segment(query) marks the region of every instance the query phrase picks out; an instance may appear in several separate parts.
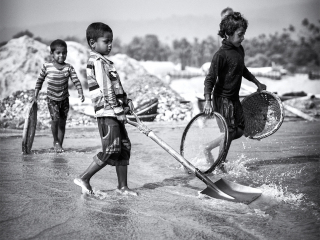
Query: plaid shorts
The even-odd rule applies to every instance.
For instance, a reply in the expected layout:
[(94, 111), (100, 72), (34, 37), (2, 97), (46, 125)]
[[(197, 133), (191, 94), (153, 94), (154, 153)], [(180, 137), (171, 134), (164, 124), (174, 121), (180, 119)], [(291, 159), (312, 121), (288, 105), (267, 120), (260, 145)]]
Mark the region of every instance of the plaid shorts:
[(47, 97), (47, 103), (51, 118), (53, 121), (61, 119), (66, 120), (68, 115), (69, 109), (69, 98), (67, 98), (61, 101), (56, 101), (51, 99)]
[(244, 130), (245, 126), (244, 116), (243, 113), (243, 109), (240, 100), (231, 100), (227, 98), (216, 96), (213, 95), (213, 110), (216, 112), (220, 113), (225, 119), (228, 126), (229, 133), (230, 132), (234, 132), (238, 128)]
[(99, 131), (102, 143), (102, 152), (100, 152), (93, 158), (96, 163), (101, 166), (101, 165), (106, 164), (114, 166), (118, 166), (120, 165), (124, 166), (129, 165), (130, 154), (131, 150), (131, 143), (128, 137), (128, 135), (124, 124), (120, 123), (116, 118), (112, 117), (98, 117), (97, 119)]

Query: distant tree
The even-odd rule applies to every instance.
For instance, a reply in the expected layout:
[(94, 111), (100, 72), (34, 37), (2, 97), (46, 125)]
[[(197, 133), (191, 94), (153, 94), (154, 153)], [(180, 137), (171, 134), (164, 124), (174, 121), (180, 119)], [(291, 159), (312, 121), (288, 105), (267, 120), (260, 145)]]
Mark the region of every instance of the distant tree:
[(139, 37), (134, 37), (132, 41), (127, 45), (126, 49), (126, 53), (128, 56), (133, 58), (137, 60), (143, 60), (143, 51), (142, 53), (143, 45), (143, 38)]
[(162, 44), (161, 43), (158, 53), (158, 60), (161, 61), (167, 61), (172, 53), (172, 51), (168, 45)]
[(19, 32), (17, 34), (13, 35), (12, 39), (13, 38), (19, 38), (26, 35), (30, 37), (31, 38), (33, 38), (34, 34), (29, 31), (30, 30), (27, 30)]
[(173, 43), (173, 49), (174, 53), (180, 61), (181, 65), (181, 70), (184, 70), (187, 65), (191, 66), (190, 65), (191, 61), (191, 53), (192, 47), (191, 45), (186, 38), (182, 38), (181, 40), (174, 40)]
[(143, 46), (142, 47), (142, 56), (143, 60), (160, 60), (158, 54), (158, 52), (160, 48), (160, 43), (157, 36), (155, 35), (146, 35), (143, 40), (144, 42)]
[(2, 42), (0, 43), (0, 47), (1, 47), (7, 44), (7, 41)]
[[(306, 53), (310, 59), (311, 58), (312, 58), (316, 66), (320, 67), (320, 20), (318, 20), (318, 25), (309, 22), (309, 21), (306, 17), (302, 22), (302, 24), (304, 28), (302, 32), (300, 37), (300, 41), (301, 45), (306, 49), (303, 49), (309, 53)], [(310, 55), (314, 55), (313, 57)], [(314, 54), (311, 53), (314, 52)]]
[(200, 50), (202, 58), (201, 56), (200, 66), (201, 65), (207, 62), (211, 62), (212, 59), (214, 54), (218, 49), (218, 42), (211, 36), (209, 36), (201, 42), (201, 46)]
[(170, 48), (167, 46), (161, 43), (156, 35), (153, 35), (149, 34), (142, 38), (143, 37), (136, 37), (126, 46), (126, 50), (125, 51), (127, 55), (138, 60), (144, 60), (161, 61), (165, 61), (167, 60), (169, 55), (170, 55)]
[(35, 37), (34, 40), (36, 40), (40, 42), (44, 42), (43, 41), (41, 37)]
[(71, 41), (81, 43), (82, 42), (78, 37), (74, 36), (68, 36), (66, 37), (62, 40), (67, 41)]
[(198, 38), (195, 38), (192, 46), (191, 55), (191, 66), (195, 66), (199, 67), (203, 64), (202, 55), (202, 47), (200, 43), (199, 42)]

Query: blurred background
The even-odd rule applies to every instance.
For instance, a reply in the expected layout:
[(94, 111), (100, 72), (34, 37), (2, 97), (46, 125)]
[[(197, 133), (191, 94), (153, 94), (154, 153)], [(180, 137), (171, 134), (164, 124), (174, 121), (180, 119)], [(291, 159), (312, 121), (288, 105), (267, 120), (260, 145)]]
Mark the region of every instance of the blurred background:
[[(114, 33), (113, 49), (110, 58), (114, 62), (124, 84), (131, 87), (138, 77), (141, 83), (140, 91), (154, 92), (156, 96), (161, 90), (145, 89), (145, 85), (163, 87), (170, 91), (175, 91), (182, 100), (192, 101), (197, 96), (203, 95), (203, 81), (213, 55), (219, 48), (221, 41), (217, 35), (223, 9), (229, 7), (242, 13), (249, 23), (243, 44), (246, 53), (245, 62), (250, 71), (260, 80), (267, 85), (269, 90), (282, 95), (292, 92), (303, 92), (301, 96), (311, 94), (320, 94), (320, 69), (320, 0), (244, 0), (240, 1), (232, 0), (219, 1), (215, 0), (163, 0), (159, 1), (141, 0), (57, 0), (53, 1), (33, 0), (0, 0), (0, 99), (7, 98), (19, 91), (33, 90), (43, 62), (51, 60), (48, 45), (58, 37), (68, 42), (68, 55), (67, 62), (71, 63), (75, 68), (84, 88), (87, 88), (85, 68), (89, 50), (85, 37), (86, 28), (90, 23), (100, 21), (110, 25)], [(74, 88), (70, 80), (70, 89)]]

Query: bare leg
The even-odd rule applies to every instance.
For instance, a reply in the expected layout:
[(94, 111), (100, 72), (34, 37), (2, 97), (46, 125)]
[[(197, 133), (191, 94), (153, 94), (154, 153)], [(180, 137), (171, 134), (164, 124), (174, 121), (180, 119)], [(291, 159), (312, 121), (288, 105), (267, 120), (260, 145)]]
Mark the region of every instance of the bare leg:
[(138, 194), (134, 191), (128, 188), (127, 181), (127, 175), (128, 167), (126, 166), (116, 166), (116, 170), (118, 178), (118, 187), (117, 192), (119, 192), (121, 194), (128, 194), (137, 196)]
[(227, 146), (225, 150), (224, 158), (222, 160), (220, 165), (220, 169), (225, 173), (227, 173), (226, 169), (225, 168), (224, 163), (228, 162), (226, 158), (231, 145), (232, 141), (237, 139), (241, 137), (243, 134), (243, 130), (239, 128), (237, 128), (236, 131), (232, 132), (229, 132), (229, 137), (230, 135), (229, 140)]
[(59, 144), (58, 133), (59, 124), (59, 120), (52, 120), (51, 123), (51, 128), (54, 141), (53, 144), (54, 149), (56, 152), (60, 152)]
[(59, 120), (58, 131), (58, 140), (60, 145), (61, 151), (62, 152), (64, 152), (64, 149), (62, 147), (64, 139), (66, 127), (66, 119), (61, 119)]
[(89, 182), (90, 182), (91, 177), (105, 166), (106, 166), (106, 164), (99, 166), (94, 160), (85, 172), (84, 172), (78, 177), (74, 179), (74, 183), (82, 188), (82, 192), (88, 192), (89, 194), (93, 194), (93, 191), (91, 186)]
[(204, 152), (204, 154), (208, 163), (211, 164), (214, 162), (214, 158), (211, 152), (214, 148), (218, 147), (223, 139), (224, 139), (225, 135), (226, 134), (223, 134), (214, 140), (206, 144), (206, 145), (203, 152)]

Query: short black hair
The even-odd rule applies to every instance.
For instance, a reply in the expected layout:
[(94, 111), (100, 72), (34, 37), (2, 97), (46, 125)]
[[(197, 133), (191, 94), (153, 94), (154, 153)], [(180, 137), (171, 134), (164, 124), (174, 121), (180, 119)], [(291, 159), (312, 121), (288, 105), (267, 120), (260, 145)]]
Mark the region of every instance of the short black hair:
[(242, 27), (246, 30), (248, 26), (248, 21), (242, 16), (240, 12), (235, 12), (232, 14), (230, 14), (226, 16), (222, 20), (220, 24), (220, 29), (218, 33), (219, 36), (223, 38), (226, 38), (226, 35), (233, 35), (236, 30), (241, 27)]
[(56, 47), (63, 47), (67, 48), (67, 46), (66, 42), (60, 39), (57, 39), (53, 41), (50, 45), (50, 51), (53, 53), (55, 51)]
[(112, 30), (108, 25), (101, 22), (95, 22), (91, 24), (90, 24), (87, 29), (86, 32), (86, 36), (88, 44), (90, 47), (90, 42), (89, 44), (90, 39), (92, 39), (96, 42), (99, 37), (102, 37), (105, 32), (109, 32), (112, 33)]

